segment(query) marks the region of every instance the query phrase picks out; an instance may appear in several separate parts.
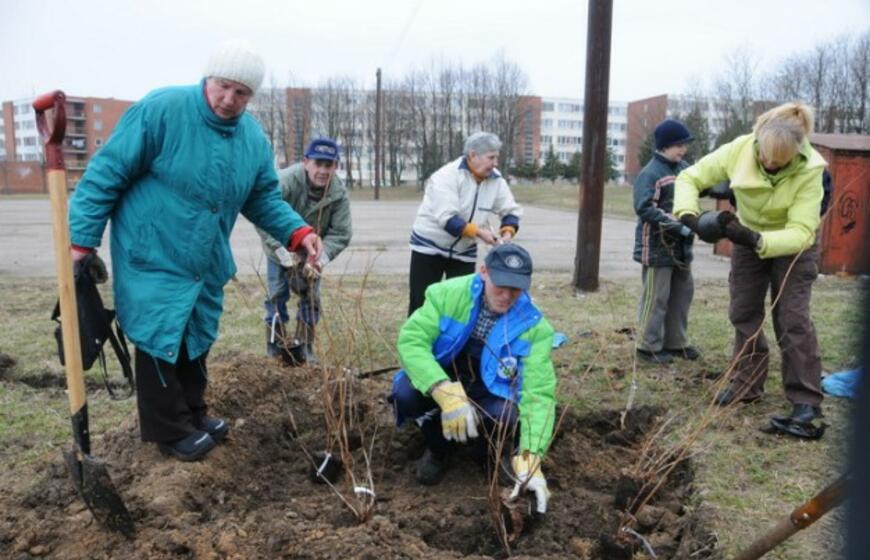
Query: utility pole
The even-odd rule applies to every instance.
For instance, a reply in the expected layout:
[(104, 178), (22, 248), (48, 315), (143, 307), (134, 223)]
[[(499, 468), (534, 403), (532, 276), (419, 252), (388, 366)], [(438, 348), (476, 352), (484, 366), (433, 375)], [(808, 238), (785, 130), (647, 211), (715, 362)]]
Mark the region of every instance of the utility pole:
[(376, 88), (375, 130), (375, 154), (374, 169), (375, 173), (374, 200), (379, 200), (380, 188), (382, 178), (381, 175), (381, 159), (383, 156), (381, 148), (382, 124), (381, 114), (382, 108), (381, 68), (378, 68), (376, 74), (377, 83)]
[(605, 174), (610, 60), (613, 0), (588, 0), (584, 110), (581, 176), (577, 237), (573, 283), (576, 288), (585, 291), (597, 291), (599, 284), (599, 267)]

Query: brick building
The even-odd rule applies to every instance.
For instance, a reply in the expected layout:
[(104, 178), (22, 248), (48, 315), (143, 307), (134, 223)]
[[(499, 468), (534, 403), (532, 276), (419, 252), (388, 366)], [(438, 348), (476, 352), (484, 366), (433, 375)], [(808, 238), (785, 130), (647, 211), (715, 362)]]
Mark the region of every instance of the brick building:
[[(0, 194), (46, 192), (47, 186), (42, 168), (43, 150), (36, 124), (31, 98), (3, 102), (0, 124)], [(105, 143), (121, 116), (133, 102), (110, 98), (78, 97), (68, 96), (66, 102), (67, 123), (64, 144), (64, 158), (67, 170), (67, 182), (72, 188), (81, 177), (91, 156)]]

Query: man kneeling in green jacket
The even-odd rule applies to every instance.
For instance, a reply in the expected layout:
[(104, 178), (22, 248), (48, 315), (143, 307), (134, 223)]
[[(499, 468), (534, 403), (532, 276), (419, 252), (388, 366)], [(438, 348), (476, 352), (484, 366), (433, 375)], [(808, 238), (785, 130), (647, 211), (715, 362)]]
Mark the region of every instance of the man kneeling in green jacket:
[(532, 261), (527, 251), (514, 243), (496, 246), (487, 256), (478, 274), (449, 279), (427, 288), (424, 305), (412, 314), (401, 329), (398, 340), (398, 352), (404, 369), (394, 377), (391, 397), (400, 426), (406, 418), (415, 420), (423, 432), (427, 449), (417, 464), (416, 477), (421, 484), (437, 484), (443, 476), (452, 441), (463, 443), (482, 435), (477, 448), (485, 454), (487, 441), (492, 448), (502, 433), (507, 452), (519, 445), (512, 464), (516, 479), (515, 497), (523, 486), (536, 494), (538, 512), (545, 513), (549, 494), (540, 463), (553, 437), (556, 378), (550, 355), (554, 330), (533, 303), (527, 291), (531, 283)]

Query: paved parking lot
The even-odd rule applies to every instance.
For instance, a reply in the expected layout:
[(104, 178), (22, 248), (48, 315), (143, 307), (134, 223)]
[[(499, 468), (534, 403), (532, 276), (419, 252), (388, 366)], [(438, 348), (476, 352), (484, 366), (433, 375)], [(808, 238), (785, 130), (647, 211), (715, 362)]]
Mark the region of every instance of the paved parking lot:
[[(373, 273), (407, 273), (410, 255), (408, 245), (409, 232), (418, 203), (414, 201), (389, 202), (357, 201), (352, 206), (354, 229), (353, 241), (346, 251), (328, 267), (329, 273), (359, 274), (369, 270)], [(45, 199), (0, 199), (0, 275), (31, 276), (54, 276), (54, 265), (49, 201)], [(564, 211), (526, 206), (518, 240), (531, 252), (538, 270), (572, 271), (574, 266), (577, 219), (577, 211)], [(639, 277), (641, 267), (632, 260), (634, 221), (605, 218), (603, 228), (603, 244), (599, 270), (601, 278)], [(250, 223), (240, 216), (232, 237), (233, 250), (240, 275), (253, 274), (254, 270), (263, 268), (263, 259), (258, 236)], [(712, 246), (697, 241), (693, 268), (696, 278), (727, 278), (728, 260), (712, 255)], [(108, 260), (108, 231), (105, 236), (101, 255)]]

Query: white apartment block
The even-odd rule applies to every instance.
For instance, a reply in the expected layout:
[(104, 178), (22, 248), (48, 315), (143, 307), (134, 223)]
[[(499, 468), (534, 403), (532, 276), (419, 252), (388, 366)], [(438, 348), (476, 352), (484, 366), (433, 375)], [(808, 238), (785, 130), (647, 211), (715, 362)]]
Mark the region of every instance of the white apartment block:
[(20, 161), (40, 161), (42, 152), (42, 148), (39, 135), (36, 124), (35, 114), (32, 107), (33, 98), (13, 101), (13, 123), (11, 123), (14, 129), (15, 147), (16, 159)]
[[(575, 152), (582, 152), (583, 109), (583, 99), (571, 98), (542, 97), (541, 125), (540, 130), (540, 161), (541, 165), (551, 145), (561, 162), (568, 163)], [(611, 101), (608, 108), (608, 146), (615, 156), (616, 166), (623, 178), (625, 174), (626, 140), (627, 136), (627, 102)]]

